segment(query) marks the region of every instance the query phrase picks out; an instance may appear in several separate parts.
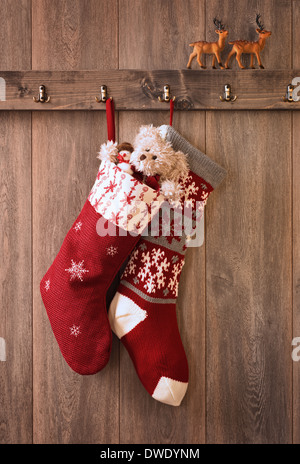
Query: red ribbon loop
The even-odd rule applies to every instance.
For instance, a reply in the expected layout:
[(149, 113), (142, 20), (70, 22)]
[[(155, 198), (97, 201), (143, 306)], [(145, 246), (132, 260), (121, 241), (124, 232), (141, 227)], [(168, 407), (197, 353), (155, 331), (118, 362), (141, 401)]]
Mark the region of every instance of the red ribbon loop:
[(107, 126), (108, 140), (111, 141), (115, 142), (115, 118), (114, 107), (114, 103), (112, 98), (108, 98), (106, 101), (106, 110)]
[(170, 101), (170, 126), (172, 126), (173, 120), (174, 105), (174, 101), (172, 98)]

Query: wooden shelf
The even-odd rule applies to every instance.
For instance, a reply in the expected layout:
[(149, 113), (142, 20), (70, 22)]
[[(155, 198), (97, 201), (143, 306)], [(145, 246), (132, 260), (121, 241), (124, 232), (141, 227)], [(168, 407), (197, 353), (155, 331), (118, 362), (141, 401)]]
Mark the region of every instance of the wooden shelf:
[[(158, 102), (158, 96), (162, 94), (164, 84), (170, 84), (172, 96), (176, 96), (175, 109), (183, 110), (300, 110), (300, 102), (284, 102), (283, 97), (287, 87), (294, 77), (300, 76), (300, 70), (241, 70), (237, 71), (227, 70), (183, 70), (160, 70), (154, 71), (132, 70), (80, 71), (0, 71), (0, 77), (6, 80), (6, 101), (0, 101), (0, 110), (39, 110), (43, 111), (60, 110), (105, 110), (105, 104), (95, 102), (95, 96), (100, 96), (100, 85), (107, 85), (108, 95), (114, 97), (115, 110), (169, 110), (169, 104)], [(48, 103), (35, 103), (32, 98), (38, 94), (38, 89), (40, 84), (44, 84), (52, 100)], [(222, 102), (219, 97), (223, 93), (225, 84), (230, 84), (233, 94), (238, 96), (235, 102)]]

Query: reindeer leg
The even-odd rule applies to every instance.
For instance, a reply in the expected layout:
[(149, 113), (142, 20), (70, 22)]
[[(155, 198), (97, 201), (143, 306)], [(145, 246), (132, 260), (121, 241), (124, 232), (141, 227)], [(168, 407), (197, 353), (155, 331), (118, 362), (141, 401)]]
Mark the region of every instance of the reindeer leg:
[(214, 54), (213, 56), (212, 61), (212, 68), (215, 69), (216, 69), (215, 62), (216, 58)]
[(215, 55), (216, 57), (219, 65), (221, 69), (224, 69), (224, 66), (222, 64), (219, 52), (217, 51), (216, 50)]
[(228, 69), (229, 69), (229, 62), (232, 56), (236, 53), (234, 49), (233, 51), (233, 47), (232, 49), (229, 53), (227, 59), (225, 63), (225, 68)]
[(197, 52), (194, 50), (190, 55), (189, 60), (187, 66), (187, 68), (191, 68), (191, 64), (193, 60), (197, 55)]
[(238, 64), (240, 68), (241, 69), (245, 69), (245, 68), (242, 63), (241, 61), (241, 57), (242, 53), (239, 51), (238, 53), (237, 51), (236, 58), (237, 62), (238, 60)]
[(206, 66), (203, 65), (201, 61), (201, 58), (202, 50), (198, 52), (197, 55), (197, 61), (198, 63), (201, 68), (206, 69)]
[(254, 61), (254, 53), (251, 53), (250, 63), (250, 67), (251, 69), (255, 69), (255, 67), (253, 63)]
[(263, 67), (260, 57), (259, 52), (255, 52), (256, 57), (260, 68), (263, 69), (264, 69), (264, 65)]

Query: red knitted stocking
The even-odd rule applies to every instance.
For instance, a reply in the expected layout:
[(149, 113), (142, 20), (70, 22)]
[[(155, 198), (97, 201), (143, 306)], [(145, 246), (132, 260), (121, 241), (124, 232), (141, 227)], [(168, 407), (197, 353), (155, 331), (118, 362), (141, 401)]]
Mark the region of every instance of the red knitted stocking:
[(112, 163), (102, 162), (93, 188), (81, 212), (69, 231), (53, 263), (43, 278), (40, 287), (43, 300), (53, 331), (63, 356), (71, 368), (79, 374), (93, 374), (102, 369), (108, 361), (111, 349), (111, 331), (107, 315), (106, 302), (106, 295), (115, 275), (139, 239), (140, 235), (158, 209), (160, 203), (163, 199), (159, 193), (141, 183)]
[(193, 147), (170, 126), (163, 126), (161, 129), (167, 140), (171, 142), (175, 150), (179, 149), (186, 153), (191, 171), (183, 183), (185, 195), (182, 207), (183, 216), (181, 224), (176, 227), (177, 215), (171, 216), (170, 233), (161, 232), (159, 237), (148, 236), (142, 239), (133, 251), (124, 272), (117, 292), (110, 306), (109, 319), (113, 331), (119, 337), (129, 353), (139, 377), (145, 388), (154, 399), (177, 407), (184, 397), (188, 384), (188, 363), (177, 325), (176, 310), (176, 302), (179, 279), (184, 262), (185, 251), (193, 236), (186, 228), (184, 221), (194, 219), (195, 224), (199, 223), (205, 202), (211, 192), (225, 176), (225, 171), (201, 152)]

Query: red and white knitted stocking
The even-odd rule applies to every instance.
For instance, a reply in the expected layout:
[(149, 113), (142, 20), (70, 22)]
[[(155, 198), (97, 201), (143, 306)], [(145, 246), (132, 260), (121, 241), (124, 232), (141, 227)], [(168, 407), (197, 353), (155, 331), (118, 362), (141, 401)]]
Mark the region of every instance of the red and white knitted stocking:
[(120, 286), (109, 308), (109, 319), (113, 332), (120, 338), (130, 355), (141, 382), (153, 398), (164, 403), (177, 406), (181, 403), (188, 386), (188, 363), (178, 328), (176, 314), (176, 303), (179, 279), (184, 262), (184, 254), (193, 233), (186, 230), (186, 223), (193, 218), (199, 223), (204, 206), (211, 191), (221, 182), (225, 175), (225, 171), (205, 155), (190, 144), (170, 126), (162, 126), (161, 131), (167, 141), (171, 142), (174, 150), (179, 150), (186, 154), (190, 169), (188, 177), (183, 181), (184, 196), (182, 226), (175, 228), (178, 215), (171, 216), (170, 235), (155, 237), (151, 236), (143, 237), (133, 251), (121, 279)]
[(43, 301), (55, 336), (63, 356), (71, 368), (79, 374), (93, 374), (102, 369), (108, 361), (111, 349), (111, 331), (107, 315), (106, 302), (106, 294), (117, 272), (138, 241), (142, 232), (159, 209), (160, 204), (164, 199), (160, 194), (137, 180), (109, 161), (103, 161), (100, 166), (96, 181), (82, 210), (69, 231), (53, 263), (41, 281), (40, 288)]

